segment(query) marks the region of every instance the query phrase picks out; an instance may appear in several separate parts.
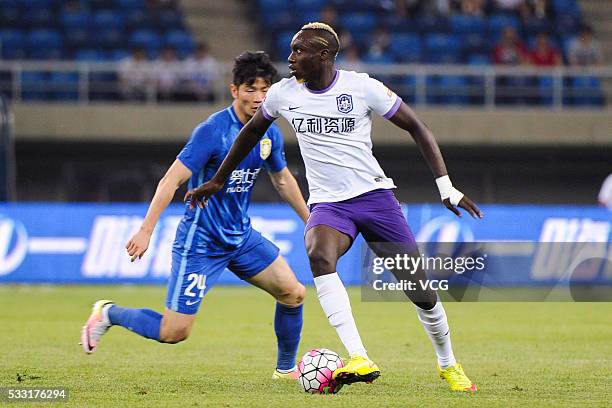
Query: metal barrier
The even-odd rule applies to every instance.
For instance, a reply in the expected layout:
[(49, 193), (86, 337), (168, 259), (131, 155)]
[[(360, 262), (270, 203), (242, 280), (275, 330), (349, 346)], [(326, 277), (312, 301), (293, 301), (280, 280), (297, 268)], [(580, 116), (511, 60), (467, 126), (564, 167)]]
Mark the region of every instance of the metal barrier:
[[(612, 80), (612, 66), (580, 68), (561, 67), (555, 68), (449, 65), (379, 65), (357, 64), (343, 67), (365, 72), (381, 80), (410, 103), (420, 107), (429, 105), (476, 106), (491, 108), (498, 106), (541, 106), (561, 109), (565, 107), (596, 107), (605, 105), (606, 99), (603, 82)], [(119, 63), (77, 62), (66, 62), (0, 61), (0, 92), (17, 103), (22, 101), (67, 102), (85, 104), (100, 102), (134, 101), (151, 104), (168, 101), (172, 102), (183, 100), (179, 95), (187, 89), (180, 80), (174, 93), (176, 98), (160, 98), (158, 84), (149, 77), (141, 92), (134, 96), (129, 93), (119, 77)], [(231, 81), (231, 64), (221, 64), (222, 78), (214, 84), (214, 94), (217, 101), (227, 102), (231, 99), (226, 87)], [(146, 65), (140, 73), (154, 73), (155, 65), (151, 63)], [(279, 64), (281, 74), (287, 75), (287, 66)], [(177, 74), (183, 68), (177, 65)]]

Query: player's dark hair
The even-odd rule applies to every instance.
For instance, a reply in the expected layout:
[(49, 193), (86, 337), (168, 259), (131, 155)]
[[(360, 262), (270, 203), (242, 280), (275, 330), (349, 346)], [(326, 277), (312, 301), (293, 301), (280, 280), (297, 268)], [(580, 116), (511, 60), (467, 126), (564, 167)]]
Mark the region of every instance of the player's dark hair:
[(236, 87), (242, 84), (252, 85), (258, 77), (263, 79), (270, 84), (274, 83), (277, 76), (277, 71), (272, 63), (268, 54), (263, 51), (246, 51), (239, 55), (235, 60), (233, 71), (233, 83)]

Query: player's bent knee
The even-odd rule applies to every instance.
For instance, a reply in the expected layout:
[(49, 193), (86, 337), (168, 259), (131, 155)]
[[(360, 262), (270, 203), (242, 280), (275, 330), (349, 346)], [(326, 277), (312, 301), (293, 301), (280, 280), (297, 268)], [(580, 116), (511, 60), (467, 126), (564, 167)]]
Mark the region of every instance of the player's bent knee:
[(337, 259), (334, 255), (329, 253), (329, 252), (316, 247), (308, 249), (308, 255), (310, 263), (311, 268), (314, 273), (321, 274), (333, 273), (335, 271)]
[(290, 289), (279, 294), (276, 298), (278, 302), (288, 306), (298, 306), (303, 303), (305, 297), (305, 293), (306, 289), (302, 284), (298, 282), (294, 287)]
[(185, 340), (189, 337), (190, 332), (190, 328), (186, 327), (176, 328), (168, 329), (164, 330), (163, 327), (160, 331), (160, 341), (165, 343), (174, 344), (181, 342)]

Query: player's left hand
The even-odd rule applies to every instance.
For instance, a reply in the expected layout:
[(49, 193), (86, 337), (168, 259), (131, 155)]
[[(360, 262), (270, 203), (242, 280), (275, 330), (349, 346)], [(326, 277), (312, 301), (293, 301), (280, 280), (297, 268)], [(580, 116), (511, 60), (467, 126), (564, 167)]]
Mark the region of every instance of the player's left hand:
[[(465, 210), (474, 218), (482, 219), (485, 216), (475, 203), (467, 196), (463, 195), (457, 206)], [(447, 198), (442, 201), (445, 206), (456, 215), (461, 218), (461, 213), (451, 202), (450, 198)]]
[(218, 183), (213, 180), (209, 180), (209, 181), (196, 188), (187, 191), (184, 197), (184, 203), (189, 203), (190, 209), (194, 209), (194, 203), (198, 205), (198, 207), (203, 208), (203, 205), (207, 205), (209, 198), (214, 194), (219, 191), (223, 188), (223, 183)]

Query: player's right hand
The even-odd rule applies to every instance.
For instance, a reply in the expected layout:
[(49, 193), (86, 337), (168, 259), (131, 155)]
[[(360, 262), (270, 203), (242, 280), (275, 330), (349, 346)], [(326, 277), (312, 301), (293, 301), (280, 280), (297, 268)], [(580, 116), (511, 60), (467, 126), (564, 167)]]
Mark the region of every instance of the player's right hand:
[(183, 200), (185, 203), (189, 203), (191, 209), (193, 209), (195, 203), (201, 208), (208, 203), (208, 199), (214, 194), (222, 189), (224, 183), (220, 183), (210, 180), (209, 181), (194, 189), (188, 190), (185, 195)]
[[(470, 198), (465, 195), (463, 195), (457, 206), (463, 209), (469, 213), (473, 218), (481, 219), (485, 216), (478, 207)], [(449, 198), (447, 198), (442, 201), (445, 206), (459, 217), (461, 217), (460, 211), (451, 203)]]
[(151, 236), (151, 233), (141, 229), (127, 242), (126, 247), (128, 254), (131, 258), (131, 262), (134, 262), (137, 258), (140, 259), (144, 254), (148, 248)]

